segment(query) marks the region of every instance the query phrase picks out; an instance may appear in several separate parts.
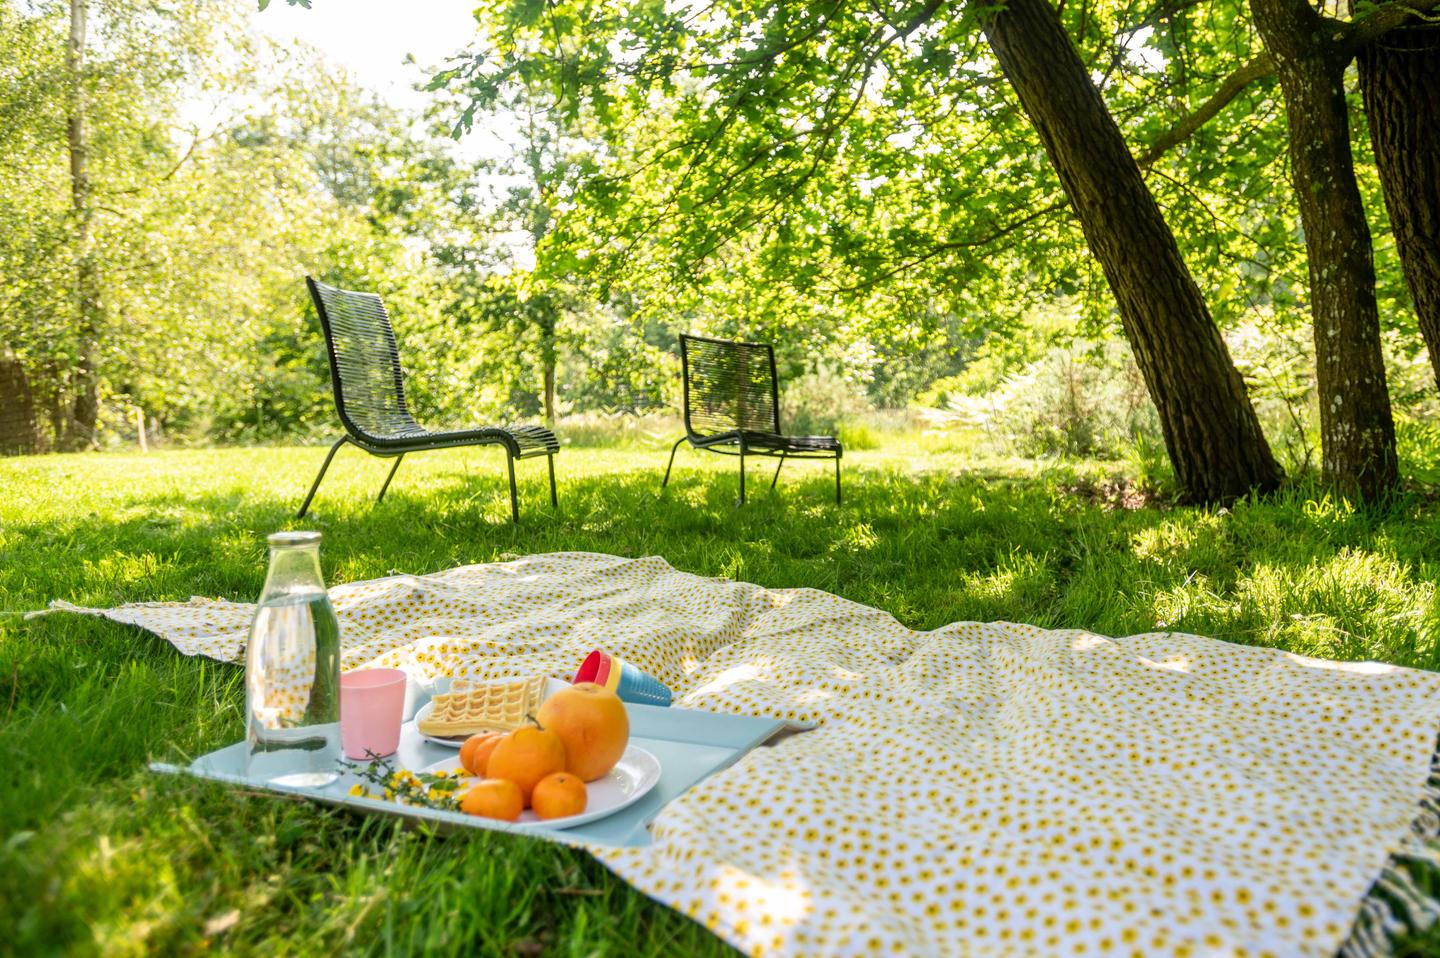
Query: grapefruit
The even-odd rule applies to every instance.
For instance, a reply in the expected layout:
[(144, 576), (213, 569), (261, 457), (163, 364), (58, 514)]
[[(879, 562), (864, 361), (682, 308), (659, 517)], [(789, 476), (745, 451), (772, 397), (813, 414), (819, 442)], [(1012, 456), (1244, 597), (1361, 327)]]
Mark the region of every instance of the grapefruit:
[(556, 692), (541, 704), (537, 717), (542, 726), (558, 735), (563, 742), (566, 759), (566, 769), (585, 782), (594, 781), (609, 772), (624, 753), (629, 737), (629, 723), (624, 704), (614, 693), (595, 683), (578, 683)]

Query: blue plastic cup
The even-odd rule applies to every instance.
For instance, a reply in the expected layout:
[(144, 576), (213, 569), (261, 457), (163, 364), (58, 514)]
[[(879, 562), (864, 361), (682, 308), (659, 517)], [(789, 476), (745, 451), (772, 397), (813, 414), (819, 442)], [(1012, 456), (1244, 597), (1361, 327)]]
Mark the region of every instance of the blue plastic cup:
[(590, 652), (573, 678), (574, 683), (591, 682), (611, 690), (623, 701), (630, 703), (666, 707), (672, 703), (673, 692), (657, 679), (618, 657), (600, 650)]

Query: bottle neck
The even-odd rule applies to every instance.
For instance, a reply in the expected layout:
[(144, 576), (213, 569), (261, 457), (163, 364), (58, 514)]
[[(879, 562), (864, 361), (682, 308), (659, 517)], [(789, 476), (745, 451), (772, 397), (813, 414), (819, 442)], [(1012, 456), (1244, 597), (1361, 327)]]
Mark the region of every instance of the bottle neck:
[(319, 561), (319, 544), (271, 546), (269, 565), (261, 601), (284, 595), (324, 592), (325, 588)]

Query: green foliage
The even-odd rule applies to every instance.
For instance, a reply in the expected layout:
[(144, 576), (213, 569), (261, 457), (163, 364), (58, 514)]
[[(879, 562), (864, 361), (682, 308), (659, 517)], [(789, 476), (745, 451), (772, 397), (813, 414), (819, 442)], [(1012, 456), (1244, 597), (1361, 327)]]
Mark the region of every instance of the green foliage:
[(863, 389), (851, 378), (847, 378), (839, 369), (826, 365), (784, 382), (781, 400), (782, 428), (793, 433), (836, 435), (845, 425), (861, 419), (874, 410)]
[[(391, 307), (417, 413), (435, 425), (543, 416), (547, 366), (555, 371), (557, 414), (650, 412), (677, 402), (676, 332), (690, 331), (776, 342), (789, 421), (806, 430), (859, 432), (873, 408), (986, 406), (985, 424), (1010, 452), (1119, 456), (1155, 439), (1125, 363), (1111, 298), (1033, 131), (963, 7), (918, 6), (883, 17), (876, 8), (735, 2), (710, 17), (685, 4), (485, 1), (476, 11), (483, 43), (435, 76), (433, 111), (423, 119), (381, 104), (309, 53), (280, 49), (250, 36), (244, 0), (160, 5), (104, 0), (84, 81), (92, 130), (95, 248), (103, 283), (102, 442), (128, 438), (137, 408), (170, 440), (250, 442), (333, 432), (327, 371), (301, 276), (382, 292)], [(1293, 473), (1316, 462), (1305, 266), (1286, 170), (1282, 104), (1272, 80), (1260, 79), (1180, 145), (1147, 160), (1148, 178), (1232, 347), (1276, 449)], [(12, 161), (0, 166), (0, 361), (18, 361), (35, 393), (43, 434), (67, 412), (81, 341), (73, 292), (77, 256), (63, 133), (68, 100), (64, 5), (36, 1), (0, 6), (0, 147)], [(1260, 51), (1244, 4), (1120, 4), (1062, 4), (1064, 21), (1137, 155), (1215, 91), (1225, 75)], [(1362, 161), (1360, 178), (1375, 216), (1381, 295), (1394, 377), (1412, 368), (1420, 346), (1385, 229), (1373, 168)], [(511, 155), (472, 162), (441, 140), (453, 128), (491, 119), (514, 134)], [(1421, 422), (1430, 401), (1406, 385), (1396, 403)], [(1004, 398), (1023, 375), (1039, 384), (1022, 402)], [(195, 101), (220, 105), (212, 121), (195, 125)], [(1369, 156), (1364, 123), (1355, 123), (1357, 155)]]
[[(94, 19), (85, 84), (91, 190), (94, 200), (91, 250), (101, 279), (102, 322), (98, 331), (103, 395), (112, 421), (129, 422), (129, 409), (140, 408), (162, 432), (178, 436), (197, 430), (222, 439), (304, 434), (323, 412), (326, 373), (300, 280), (308, 272), (381, 285), (415, 274), (403, 241), (371, 206), (371, 197), (397, 151), (416, 152), (399, 120), (323, 69), (300, 68), (282, 52), (246, 34), (237, 4), (116, 5)], [(74, 366), (86, 346), (71, 292), (77, 255), (64, 134), (68, 105), (63, 92), (65, 20), (60, 6), (0, 7), (0, 44), (24, 59), (0, 79), (22, 87), (0, 97), (26, 110), (4, 124), (7, 150), (18, 162), (0, 171), (0, 276), (0, 344), (21, 363), (42, 406), (45, 429), (68, 414)], [(197, 98), (220, 102), (215, 116), (192, 123), (183, 107)]]
[[(929, 389), (929, 400), (989, 376), (993, 390), (1015, 365), (996, 343), (1034, 338), (1023, 329), (1047, 306), (1074, 303), (1072, 322), (1093, 344), (1119, 338), (1111, 294), (1068, 213), (1052, 169), (970, 17), (974, 5), (915, 6), (904, 11), (741, 2), (714, 10), (686, 4), (555, 2), (542, 7), (496, 1), (478, 8), (486, 43), (434, 82), (461, 98), (465, 123), (518, 87), (546, 98), (570, 128), (595, 144), (594, 171), (567, 184), (567, 206), (537, 250), (537, 276), (582, 277), (604, 298), (620, 292), (639, 316), (682, 317), (690, 329), (777, 341), (790, 375), (803, 374), (817, 355), (865, 384), (873, 402), (897, 407)], [(1264, 328), (1278, 353), (1260, 362), (1262, 403), (1286, 432), (1284, 458), (1304, 469), (1314, 454), (1289, 369), (1272, 368), (1308, 323), (1304, 248), (1288, 177), (1283, 103), (1272, 77), (1250, 83), (1213, 119), (1174, 146), (1148, 151), (1222, 86), (1226, 75), (1263, 52), (1244, 2), (1203, 5), (1092, 3), (1060, 6), (1064, 21), (1147, 174), (1216, 319), (1226, 330)], [(1381, 256), (1380, 293), (1389, 328), (1417, 344), (1395, 257)], [(1098, 438), (1049, 430), (1032, 448), (1115, 450)], [(1371, 168), (1361, 174), (1382, 237), (1383, 208)], [(1356, 146), (1365, 150), (1363, 123), (1355, 124)]]

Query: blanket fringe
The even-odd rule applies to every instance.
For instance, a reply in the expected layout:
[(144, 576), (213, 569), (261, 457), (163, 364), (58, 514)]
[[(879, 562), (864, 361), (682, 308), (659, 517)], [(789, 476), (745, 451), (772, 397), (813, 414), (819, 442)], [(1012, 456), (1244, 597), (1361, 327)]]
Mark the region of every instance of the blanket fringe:
[(1411, 823), (1411, 832), (1391, 856), (1363, 902), (1348, 938), (1338, 953), (1342, 958), (1388, 958), (1401, 936), (1423, 932), (1440, 920), (1440, 903), (1416, 882), (1414, 869), (1440, 870), (1440, 750), (1432, 759), (1429, 777)]

